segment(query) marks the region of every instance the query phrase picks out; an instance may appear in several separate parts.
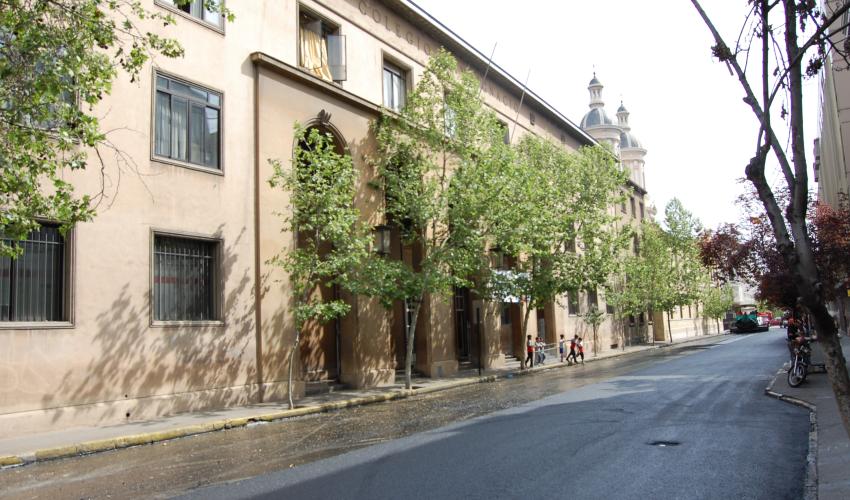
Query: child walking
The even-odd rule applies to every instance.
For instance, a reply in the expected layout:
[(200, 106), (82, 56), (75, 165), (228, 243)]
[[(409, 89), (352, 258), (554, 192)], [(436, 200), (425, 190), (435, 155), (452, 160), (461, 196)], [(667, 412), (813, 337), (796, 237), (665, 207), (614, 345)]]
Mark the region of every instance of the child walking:
[(565, 359), (565, 350), (566, 344), (565, 339), (563, 334), (560, 335), (558, 346), (559, 345), (560, 362), (563, 363)]
[(532, 339), (532, 335), (528, 335), (526, 344), (527, 346), (527, 357), (525, 361), (525, 365), (529, 368), (533, 367), (534, 356), (535, 352), (535, 347), (536, 347), (535, 343)]

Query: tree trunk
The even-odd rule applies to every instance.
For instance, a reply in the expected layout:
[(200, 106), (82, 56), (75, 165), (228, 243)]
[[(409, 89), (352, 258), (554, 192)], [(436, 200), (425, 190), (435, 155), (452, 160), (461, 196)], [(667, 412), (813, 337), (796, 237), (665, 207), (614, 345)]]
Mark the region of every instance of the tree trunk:
[(806, 304), (814, 320), (818, 341), (822, 348), (824, 354), (826, 367), (828, 375), (842, 419), (846, 434), (850, 435), (850, 374), (848, 374), (846, 362), (834, 322), (827, 309), (823, 303)]
[(416, 326), (418, 321), (418, 317), (421, 307), (424, 294), (419, 296), (419, 298), (414, 307), (411, 323), (407, 328), (406, 337), (407, 340), (405, 356), (405, 388), (409, 390), (412, 386), (411, 380), (412, 374), (413, 352)]
[(667, 314), (668, 334), (670, 341), (671, 345), (673, 342), (673, 338), (672, 333), (670, 312), (668, 311), (665, 313)]
[(300, 339), (300, 334), (301, 328), (300, 326), (296, 328), (296, 337), (289, 357), (288, 380), (288, 397), (289, 409), (294, 409), (293, 395), (293, 369), (295, 361), (295, 356), (298, 350)]
[(598, 326), (594, 324), (593, 329), (593, 339), (594, 345), (593, 352), (595, 358), (598, 354), (599, 350), (598, 345)]
[(845, 297), (846, 291), (843, 285), (837, 294), (837, 305), (839, 309), (839, 315), (838, 313), (839, 323), (839, 327), (840, 333), (847, 333), (847, 319), (845, 313)]
[(527, 330), (530, 313), (532, 309), (528, 303), (525, 311), (521, 324), (522, 349), (520, 358), (521, 362), (521, 369), (526, 369), (525, 362), (527, 356)]

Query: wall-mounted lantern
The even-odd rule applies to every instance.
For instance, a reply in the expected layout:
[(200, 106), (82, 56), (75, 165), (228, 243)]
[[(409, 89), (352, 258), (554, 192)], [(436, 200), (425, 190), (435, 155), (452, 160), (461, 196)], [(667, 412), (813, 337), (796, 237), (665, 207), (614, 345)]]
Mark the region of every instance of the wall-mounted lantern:
[(378, 225), (373, 228), (374, 241), (373, 248), (374, 252), (381, 255), (387, 255), (390, 253), (391, 243), (391, 228), (386, 225)]

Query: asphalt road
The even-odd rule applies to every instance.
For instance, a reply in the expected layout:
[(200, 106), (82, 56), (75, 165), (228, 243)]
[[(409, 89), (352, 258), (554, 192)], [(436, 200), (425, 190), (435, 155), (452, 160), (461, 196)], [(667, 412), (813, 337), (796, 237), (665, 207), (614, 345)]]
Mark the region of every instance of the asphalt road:
[(256, 478), (195, 490), (184, 498), (410, 499), (421, 498), (588, 498), (622, 499), (724, 498), (801, 499), (808, 434), (808, 412), (764, 396), (762, 390), (788, 355), (780, 330), (730, 338), (718, 344), (685, 346), (634, 371), (513, 407)]
[[(578, 366), (409, 398), (103, 453), (0, 470), (0, 499), (166, 498), (188, 492), (195, 498), (236, 498), (266, 495), (270, 498), (517, 498), (531, 495), (560, 498), (801, 498), (808, 426), (807, 412), (762, 395), (763, 388), (788, 356), (780, 330), (764, 334), (716, 337), (685, 345), (647, 351)], [(675, 446), (650, 445), (654, 441), (679, 441)]]

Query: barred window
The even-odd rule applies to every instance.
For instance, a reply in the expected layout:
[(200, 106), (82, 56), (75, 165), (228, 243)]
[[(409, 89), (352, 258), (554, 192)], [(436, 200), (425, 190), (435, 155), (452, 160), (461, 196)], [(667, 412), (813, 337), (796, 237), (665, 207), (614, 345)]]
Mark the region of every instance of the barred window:
[(153, 295), (154, 307), (154, 321), (208, 321), (217, 319), (215, 292), (216, 288), (217, 242), (156, 235), (154, 243)]
[(154, 154), (157, 156), (189, 163), (213, 169), (220, 170), (220, 160), (221, 138), (220, 129), (221, 97), (219, 93), (161, 75), (156, 75), (155, 123)]
[(16, 258), (0, 257), (0, 322), (42, 322), (66, 320), (65, 313), (65, 271), (66, 263), (65, 242), (57, 226), (44, 224), (38, 230), (31, 232), (25, 241), (4, 239), (5, 244), (22, 249), (22, 254)]
[(597, 289), (587, 290), (587, 297), (588, 309), (598, 308), (598, 298)]
[(579, 310), (579, 298), (577, 290), (569, 290), (568, 293), (568, 315), (578, 315), (580, 311)]

